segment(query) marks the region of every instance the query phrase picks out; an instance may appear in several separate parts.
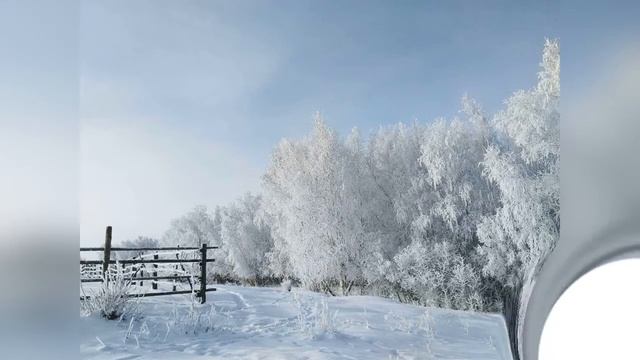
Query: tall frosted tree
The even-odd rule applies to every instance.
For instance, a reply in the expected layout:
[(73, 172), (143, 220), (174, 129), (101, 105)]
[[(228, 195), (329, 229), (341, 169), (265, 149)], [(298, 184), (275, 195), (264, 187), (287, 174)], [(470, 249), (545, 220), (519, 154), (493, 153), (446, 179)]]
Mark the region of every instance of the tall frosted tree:
[(359, 155), (362, 148), (356, 132), (345, 142), (317, 116), (311, 135), (299, 141), (282, 140), (274, 152), (271, 163), (263, 179), (266, 202), (265, 207), (273, 224), (274, 235), (278, 240), (272, 258), (278, 259), (285, 253), (292, 272), (305, 286), (331, 291), (331, 284), (338, 284), (344, 294), (348, 293), (353, 284), (362, 280), (363, 255), (366, 249), (367, 235), (365, 229), (366, 225), (362, 215), (366, 212), (365, 189), (361, 187), (363, 163)]
[(532, 279), (558, 240), (560, 227), (559, 209), (559, 162), (560, 156), (559, 133), (560, 60), (558, 42), (546, 40), (537, 85), (529, 91), (519, 91), (506, 101), (506, 108), (495, 116), (492, 122), (500, 141), (491, 145), (485, 154), (483, 165), (485, 176), (498, 186), (500, 193), (500, 206), (494, 215), (484, 217), (478, 226), (478, 234), (481, 244), (479, 251), (488, 259), (484, 271), (504, 284), (505, 310), (512, 340), (517, 339), (519, 319), (523, 316)]
[(420, 177), (414, 181), (415, 191), (421, 195), (417, 200), (421, 212), (413, 224), (417, 237), (447, 237), (461, 252), (472, 253), (476, 244), (476, 224), (482, 216), (494, 210), (496, 206), (496, 190), (483, 176), (479, 165), (491, 140), (487, 122), (478, 105), (472, 100), (465, 97), (462, 102), (463, 108), (461, 112), (462, 118), (456, 118), (450, 121), (441, 119), (429, 124), (423, 134), (419, 163), (423, 171)]
[(392, 126), (381, 128), (372, 136), (368, 144), (366, 158), (367, 171), (365, 175), (368, 179), (372, 193), (371, 199), (372, 203), (369, 216), (375, 220), (370, 230), (376, 233), (376, 237), (379, 241), (380, 256), (386, 260), (391, 259), (399, 249), (408, 245), (411, 238), (411, 224), (417, 213), (416, 194), (412, 190), (412, 184), (420, 175), (419, 163), (421, 140), (425, 127), (415, 123), (409, 126), (400, 123)]

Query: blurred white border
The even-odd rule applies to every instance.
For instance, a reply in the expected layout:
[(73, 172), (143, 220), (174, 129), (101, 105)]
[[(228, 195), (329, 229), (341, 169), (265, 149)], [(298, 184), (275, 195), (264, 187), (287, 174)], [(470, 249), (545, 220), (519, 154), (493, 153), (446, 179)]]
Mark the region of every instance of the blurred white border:
[(606, 264), (589, 272), (575, 282), (559, 299), (550, 313), (542, 333), (539, 350), (539, 360), (557, 360), (571, 359), (590, 360), (614, 359), (623, 360), (640, 359), (640, 259), (627, 259)]

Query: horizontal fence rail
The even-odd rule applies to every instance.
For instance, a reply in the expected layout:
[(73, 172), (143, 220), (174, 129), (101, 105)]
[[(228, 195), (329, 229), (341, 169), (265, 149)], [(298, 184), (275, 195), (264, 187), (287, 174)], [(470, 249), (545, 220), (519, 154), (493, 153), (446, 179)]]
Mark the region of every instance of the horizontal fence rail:
[[(207, 270), (207, 264), (215, 262), (215, 259), (207, 259), (207, 251), (220, 248), (216, 246), (210, 246), (203, 244), (199, 247), (132, 247), (111, 247), (112, 227), (107, 226), (104, 247), (81, 247), (79, 252), (103, 252), (103, 260), (80, 260), (81, 272), (89, 275), (92, 277), (79, 279), (81, 283), (109, 282), (108, 269), (110, 264), (121, 264), (123, 271), (126, 264), (131, 265), (129, 276), (120, 275), (132, 284), (138, 282), (141, 287), (144, 280), (151, 281), (153, 290), (157, 290), (158, 280), (173, 280), (173, 291), (138, 293), (131, 293), (125, 296), (130, 297), (143, 297), (184, 294), (192, 293), (199, 297), (201, 303), (206, 303), (206, 292), (216, 291), (216, 288), (206, 288)], [(111, 251), (126, 251), (135, 252), (140, 251), (155, 252), (155, 254), (138, 255), (135, 259), (111, 260)], [(199, 264), (200, 268), (199, 274), (185, 275), (177, 275), (181, 273), (188, 273), (182, 264), (184, 263)], [(173, 276), (158, 276), (158, 271), (167, 271), (167, 268), (159, 268), (157, 264), (180, 264), (181, 271), (177, 266), (168, 272), (173, 272)], [(199, 258), (185, 259), (180, 259), (178, 253), (181, 251), (199, 251)], [(176, 290), (176, 280), (187, 280), (192, 290)], [(191, 279), (198, 279), (200, 283), (199, 289), (195, 290)], [(175, 255), (176, 259), (158, 258), (161, 256)], [(154, 264), (151, 272), (144, 264)], [(89, 300), (92, 296), (81, 296), (80, 300)], [(159, 253), (164, 251), (175, 251), (175, 253)], [(100, 271), (98, 265), (103, 265)], [(153, 259), (147, 258), (153, 255)], [(148, 273), (144, 277), (143, 272)], [(139, 264), (143, 266), (133, 266)]]
[[(112, 264), (120, 263), (118, 264), (145, 264), (168, 263), (202, 263), (201, 259), (156, 259), (158, 260), (151, 259), (147, 260), (141, 259), (125, 259), (123, 260), (111, 260), (107, 263)], [(103, 260), (80, 260), (80, 265), (97, 265), (104, 264)], [(215, 262), (215, 259), (208, 259), (204, 262), (208, 263)]]
[[(141, 277), (137, 277), (129, 279), (132, 281), (140, 281), (149, 280), (153, 281), (158, 280), (184, 280), (192, 278), (192, 276), (143, 276)], [(80, 282), (103, 282), (104, 280), (105, 279), (99, 278), (84, 278), (80, 280), (82, 281)]]
[[(181, 290), (179, 291), (160, 292), (148, 293), (137, 293), (129, 294), (126, 296), (135, 298), (138, 297), (144, 297), (163, 296), (167, 295), (190, 294), (195, 292), (191, 290)], [(86, 296), (81, 296), (80, 299), (83, 300), (88, 300), (92, 297), (88, 295)], [(215, 288), (208, 288), (204, 291), (208, 292), (217, 291), (217, 289)]]
[[(132, 247), (113, 247), (109, 249), (112, 251), (165, 251), (188, 250), (201, 250), (201, 247)], [(83, 252), (100, 251), (104, 251), (105, 247), (81, 247), (79, 251)], [(206, 249), (218, 249), (218, 246), (207, 246)]]

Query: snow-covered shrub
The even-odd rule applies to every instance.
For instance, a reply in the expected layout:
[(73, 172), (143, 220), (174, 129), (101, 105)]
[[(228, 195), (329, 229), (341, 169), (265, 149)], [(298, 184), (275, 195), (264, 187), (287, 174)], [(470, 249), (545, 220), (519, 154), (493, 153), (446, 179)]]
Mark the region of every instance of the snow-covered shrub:
[(318, 338), (335, 335), (338, 331), (337, 316), (337, 311), (330, 310), (327, 299), (323, 297), (318, 299), (314, 297), (304, 296), (297, 292), (292, 293), (293, 300), (298, 309), (298, 314), (297, 319), (298, 327), (302, 333), (312, 338)]
[(430, 309), (425, 311), (423, 315), (419, 320), (419, 326), (426, 334), (428, 339), (433, 339), (435, 336), (435, 320), (432, 314)]
[(106, 273), (101, 284), (98, 288), (91, 291), (86, 291), (81, 287), (85, 297), (81, 302), (81, 312), (85, 315), (98, 314), (107, 319), (111, 320), (124, 318), (126, 315), (134, 313), (138, 304), (137, 300), (130, 298), (129, 295), (132, 283), (130, 277), (117, 265), (111, 268)]
[(327, 300), (323, 298), (320, 302), (316, 303), (313, 316), (314, 322), (314, 334), (316, 337), (326, 335), (331, 335), (337, 333), (337, 319), (338, 311), (331, 311)]
[(290, 279), (286, 279), (282, 281), (281, 286), (282, 290), (285, 291), (290, 292), (292, 288), (292, 282)]
[(400, 286), (407, 292), (411, 293), (422, 305), (469, 310), (484, 310), (480, 294), (482, 284), (480, 276), (470, 265), (466, 263), (463, 257), (453, 251), (453, 246), (445, 242), (437, 243), (431, 246), (426, 246), (415, 241), (395, 256), (396, 271), (395, 278), (399, 279)]
[(190, 305), (186, 309), (178, 309), (175, 305), (173, 309), (171, 319), (166, 325), (167, 331), (165, 337), (166, 339), (172, 333), (177, 333), (187, 335), (196, 335), (209, 332), (213, 330), (217, 313), (215, 308), (216, 307), (210, 304), (200, 304), (194, 295), (192, 293)]

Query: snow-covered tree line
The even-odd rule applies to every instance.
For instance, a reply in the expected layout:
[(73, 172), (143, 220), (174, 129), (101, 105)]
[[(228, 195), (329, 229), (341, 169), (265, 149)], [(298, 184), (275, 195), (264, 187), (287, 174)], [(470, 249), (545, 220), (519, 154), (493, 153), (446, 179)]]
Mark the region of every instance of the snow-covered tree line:
[(203, 207), (197, 207), (174, 222), (161, 241), (168, 244), (198, 245), (203, 242), (222, 245), (210, 270), (220, 279), (233, 279), (257, 284), (276, 279), (293, 279), (308, 288), (336, 294), (373, 293), (424, 304), (459, 309), (497, 311), (508, 299), (520, 297), (521, 290), (553, 247), (559, 236), (559, 47), (556, 41), (546, 41), (537, 84), (531, 90), (515, 92), (505, 103), (504, 108), (493, 116), (486, 115), (477, 102), (467, 97), (463, 98), (459, 116), (425, 123), (398, 124), (381, 128), (365, 139), (355, 130), (343, 138), (317, 115), (310, 133), (301, 139), (283, 139), (275, 148), (263, 178), (261, 195), (247, 194), (230, 204), (215, 208), (211, 214)]

